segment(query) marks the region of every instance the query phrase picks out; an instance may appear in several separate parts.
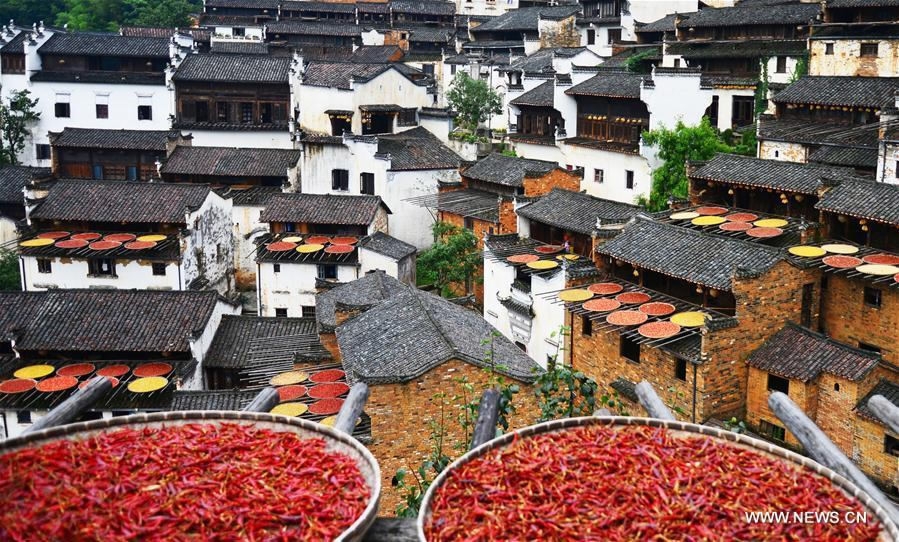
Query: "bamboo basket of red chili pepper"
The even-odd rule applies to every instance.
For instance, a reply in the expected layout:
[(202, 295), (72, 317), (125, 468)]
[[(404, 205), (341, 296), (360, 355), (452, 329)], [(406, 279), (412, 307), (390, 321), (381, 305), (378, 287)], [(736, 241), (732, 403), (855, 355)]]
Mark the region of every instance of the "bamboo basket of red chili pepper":
[(457, 540), (785, 540), (843, 540), (898, 541), (899, 532), (881, 506), (841, 475), (807, 458), (764, 441), (716, 428), (666, 420), (626, 417), (588, 417), (559, 420), (531, 426), (492, 440), (466, 453), (440, 474), (425, 494), (417, 521), (418, 538), (425, 542)]
[(185, 411), (135, 415), (54, 427), (0, 442), (0, 489), (7, 503), (0, 511), (0, 540), (210, 539), (360, 540), (377, 516), (380, 489), (379, 464), (368, 450), (349, 435), (306, 420), (262, 413), (222, 411)]

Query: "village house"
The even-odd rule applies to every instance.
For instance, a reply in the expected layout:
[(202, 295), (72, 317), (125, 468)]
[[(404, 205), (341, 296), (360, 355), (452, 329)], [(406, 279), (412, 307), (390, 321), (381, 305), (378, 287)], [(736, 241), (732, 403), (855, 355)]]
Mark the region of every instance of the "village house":
[(449, 452), (462, 435), (458, 425), (450, 421), (455, 415), (450, 399), (455, 393), (462, 393), (462, 381), (471, 382), (477, 395), (497, 376), (522, 388), (514, 397), (516, 412), (511, 418), (511, 430), (534, 422), (536, 415), (536, 402), (530, 385), (538, 375), (539, 366), (509, 341), (497, 333), (478, 314), (433, 294), (402, 284), (381, 273), (373, 273), (318, 295), (316, 317), (323, 325), (321, 331), (322, 342), (342, 364), (348, 383), (365, 382), (372, 391), (365, 410), (371, 416), (371, 451), (379, 461), (383, 482), (382, 506), (391, 511), (400, 501), (399, 494), (390, 490), (390, 480), (398, 469), (417, 465), (426, 458), (432, 446), (427, 436), (431, 423), (443, 423), (448, 430), (444, 451)]
[(163, 290), (214, 289), (225, 294), (233, 289), (232, 203), (211, 190), (208, 185), (153, 183), (126, 183), (119, 181), (60, 180), (29, 187), (28, 227), (19, 242), (20, 269), (23, 291), (93, 288)]
[(0, 49), (4, 64), (0, 77), (4, 100), (12, 91), (27, 90), (38, 100), (37, 108), (41, 118), (31, 130), (32, 138), (20, 159), (25, 164), (49, 167), (51, 156), (49, 134), (62, 132), (65, 127), (162, 131), (171, 129), (169, 117), (171, 110), (165, 79), (165, 67), (180, 50), (178, 45), (162, 38), (130, 37), (112, 33), (78, 32), (57, 32), (37, 26), (33, 31), (21, 31)]
[(414, 204), (415, 198), (437, 194), (439, 185), (458, 183), (461, 158), (430, 132), (421, 126), (394, 134), (383, 134), (371, 136), (359, 136), (346, 133), (341, 136), (321, 136), (308, 135), (302, 140), (301, 181), (302, 192), (313, 194), (373, 195), (382, 198), (394, 213), (388, 234), (421, 249), (429, 246), (434, 242), (430, 227), (435, 218), (427, 209)]
[(581, 45), (579, 32), (576, 26), (576, 17), (582, 10), (581, 5), (526, 7), (511, 11), (476, 25), (471, 25), (469, 31), (473, 40), (463, 46), (466, 52), (496, 53), (502, 51), (529, 54), (545, 47), (576, 47)]
[(292, 126), (290, 70), (292, 65), (292, 58), (256, 55), (189, 54), (167, 75), (176, 109), (172, 128), (190, 130), (197, 146), (225, 146), (235, 142), (234, 131), (240, 132), (240, 146), (248, 147), (292, 149)]
[(314, 313), (315, 295), (319, 288), (335, 283), (349, 282), (359, 277), (361, 267), (359, 246), (362, 238), (377, 232), (387, 233), (388, 227), (388, 215), (392, 212), (378, 196), (357, 195), (309, 194), (275, 194), (269, 198), (260, 220), (268, 223), (271, 233), (256, 238), (258, 313), (263, 316), (309, 317)]
[(158, 165), (178, 146), (189, 147), (192, 137), (175, 130), (156, 131), (150, 130), (122, 130), (88, 129), (67, 127), (60, 133), (50, 133), (51, 157), (50, 165), (54, 175), (61, 178), (74, 178), (104, 180), (148, 181), (159, 176)]
[[(44, 292), (0, 292), (0, 374), (5, 381), (21, 379), (27, 387), (24, 393), (0, 393), (0, 420), (3, 438), (14, 437), (77, 389), (77, 385), (96, 374), (114, 377), (117, 385), (82, 416), (81, 420), (107, 418), (143, 411), (168, 410), (176, 389), (202, 389), (202, 365), (223, 315), (237, 314), (240, 308), (212, 292), (169, 292), (130, 290), (70, 290), (61, 289)], [(147, 376), (164, 376), (161, 388), (145, 392), (133, 392), (125, 384)], [(55, 374), (59, 376), (78, 376), (77, 380), (61, 390), (54, 388), (43, 390), (38, 379)]]
[[(331, 56), (337, 54), (348, 54), (352, 52), (354, 47), (362, 44), (361, 28), (352, 21), (347, 22), (325, 19), (284, 19), (266, 24), (266, 39), (276, 46), (292, 48), (305, 57), (314, 58)], [(343, 9), (350, 9), (350, 14), (354, 14), (355, 8), (352, 4), (334, 3), (328, 3), (327, 6), (335, 6), (336, 13), (342, 13)], [(322, 5), (318, 2), (302, 2), (300, 4)]]
[(226, 17), (239, 18), (251, 23), (260, 24), (273, 20), (277, 17), (280, 3), (278, 0), (203, 0), (203, 12), (200, 18), (201, 24), (208, 24), (207, 17)]
[(50, 170), (46, 168), (35, 168), (24, 166), (7, 166), (0, 167), (0, 246), (4, 246), (19, 237), (17, 232), (19, 224), (25, 217), (25, 203), (24, 196), (25, 186), (36, 179), (44, 179), (50, 176)]

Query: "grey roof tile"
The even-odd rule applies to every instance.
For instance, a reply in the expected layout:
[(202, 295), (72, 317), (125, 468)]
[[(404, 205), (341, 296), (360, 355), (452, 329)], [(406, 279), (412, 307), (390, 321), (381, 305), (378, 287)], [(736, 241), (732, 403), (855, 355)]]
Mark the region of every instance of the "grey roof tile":
[(172, 183), (76, 180), (59, 180), (49, 189), (49, 193), (32, 214), (34, 218), (44, 220), (131, 223), (155, 223), (184, 224), (188, 209), (196, 209), (205, 201), (211, 190), (208, 185)]
[(815, 205), (817, 209), (876, 221), (899, 226), (899, 185), (895, 185), (856, 179), (842, 178), (839, 183), (828, 190)]
[(307, 20), (283, 20), (279, 21), (273, 21), (267, 24), (269, 40), (274, 35), (282, 34), (295, 35), (326, 36), (337, 36), (352, 37), (361, 35), (361, 27), (356, 25), (351, 22), (338, 22)]
[(287, 85), (291, 58), (256, 55), (227, 55), (205, 54), (191, 54), (184, 59), (173, 76), (173, 80), (177, 82), (233, 82), (250, 84), (255, 83), (282, 83)]
[(223, 197), (232, 199), (234, 206), (265, 206), (272, 195), (282, 193), (281, 187), (271, 186), (253, 186), (246, 188), (236, 188), (232, 186), (223, 196)]
[(167, 352), (190, 353), (189, 339), (198, 335), (211, 317), (219, 299), (215, 291), (193, 292), (130, 290), (51, 290), (44, 292), (0, 292), (0, 337), (17, 336), (17, 348), (26, 351), (46, 350), (52, 351), (103, 352)]
[(383, 207), (389, 211), (379, 196), (294, 193), (281, 193), (270, 197), (266, 206), (260, 217), (261, 222), (285, 222), (319, 224), (352, 225), (368, 226), (372, 223), (379, 207)]
[(626, 221), (640, 212), (640, 207), (615, 201), (598, 198), (583, 193), (555, 188), (549, 193), (518, 209), (517, 214), (528, 219), (589, 236), (595, 228), (597, 217), (606, 221)]
[(745, 26), (752, 25), (804, 25), (815, 19), (821, 9), (819, 3), (796, 3), (768, 5), (762, 7), (753, 5), (742, 7), (706, 8), (691, 14), (683, 20), (679, 26), (680, 28), (701, 27)]
[(227, 315), (223, 316), (203, 363), (206, 368), (242, 368), (251, 362), (250, 350), (251, 342), (257, 339), (271, 339), (274, 344), (279, 337), (301, 335), (317, 335), (316, 321), (311, 318), (283, 318)]
[(566, 90), (564, 94), (576, 96), (595, 96), (619, 98), (639, 98), (641, 85), (644, 75), (623, 70), (613, 69), (606, 69), (601, 71), (594, 76)]
[(113, 130), (65, 127), (59, 134), (51, 134), (50, 140), (53, 146), (63, 148), (79, 148), (125, 150), (154, 151), (166, 152), (167, 144), (181, 136), (179, 130)]
[(555, 88), (554, 81), (550, 80), (541, 84), (529, 91), (511, 100), (510, 103), (514, 105), (521, 105), (541, 107), (553, 107), (554, 103), (554, 94)]
[(899, 78), (893, 77), (860, 77), (838, 76), (806, 76), (793, 83), (773, 97), (774, 103), (785, 103), (885, 108), (894, 105), (894, 94), (899, 87)]
[(349, 58), (350, 62), (361, 63), (382, 64), (403, 58), (403, 51), (397, 45), (386, 45), (384, 46), (362, 46), (355, 50)]
[(75, 32), (68, 33), (61, 32), (53, 35), (42, 45), (38, 49), (38, 54), (66, 55), (107, 56), (132, 57), (146, 57), (169, 58), (169, 40), (165, 38), (133, 37), (125, 36), (114, 33)]
[(26, 31), (19, 32), (19, 33), (0, 47), (0, 53), (15, 54), (24, 54), (24, 43), (30, 33)]
[(808, 158), (809, 162), (847, 167), (862, 168), (874, 169), (877, 164), (877, 148), (871, 148), (845, 147), (833, 146), (823, 146), (811, 153)]
[(420, 126), (415, 128), (395, 134), (383, 135), (378, 135), (378, 153), (391, 156), (390, 169), (394, 171), (405, 170), (456, 169), (461, 163), (461, 158), (453, 151), (446, 146), (428, 130)]
[(847, 147), (864, 147), (876, 150), (878, 134), (876, 129), (871, 128), (877, 125), (866, 125), (850, 128), (844, 125), (829, 123), (814, 122), (798, 119), (774, 119), (763, 117), (759, 121), (758, 137), (762, 140), (775, 140), (814, 145), (829, 144)]
[(240, 8), (257, 9), (261, 11), (266, 9), (271, 10), (278, 10), (279, 0), (205, 0), (204, 5), (208, 7)]
[(30, 81), (35, 82), (85, 83), (119, 84), (124, 85), (154, 85), (163, 86), (165, 82), (165, 75), (161, 72), (133, 72), (111, 71), (54, 71), (45, 69), (32, 75)]
[(882, 378), (871, 390), (871, 391), (862, 398), (855, 407), (855, 411), (862, 417), (883, 425), (883, 423), (873, 412), (868, 405), (868, 401), (874, 396), (879, 394), (895, 405), (899, 407), (899, 384)]
[(329, 2), (321, 1), (293, 1), (287, 0), (282, 3), (281, 10), (311, 11), (354, 14), (356, 8), (354, 3)]
[(288, 149), (248, 148), (208, 147), (178, 146), (166, 160), (161, 170), (162, 174), (179, 175), (254, 177), (264, 176), (273, 177), (286, 177), (288, 168), (296, 167), (301, 157), (301, 151)]
[(878, 354), (861, 350), (830, 339), (825, 336), (794, 324), (789, 323), (749, 355), (747, 361), (750, 366), (786, 378), (807, 382), (816, 379), (822, 372), (853, 381), (859, 381), (877, 365), (880, 359)]
[(668, 54), (676, 54), (688, 58), (704, 59), (709, 58), (767, 58), (773, 56), (804, 56), (807, 51), (807, 45), (805, 40), (757, 40), (743, 41), (718, 41), (710, 42), (694, 41), (674, 42), (670, 43), (667, 50)]
[(389, 7), (392, 12), (399, 13), (430, 15), (455, 15), (456, 7), (456, 3), (434, 0), (390, 0)]
[(779, 249), (755, 243), (707, 234), (686, 228), (656, 222), (646, 217), (637, 217), (633, 223), (629, 224), (615, 237), (597, 247), (597, 252), (659, 273), (720, 290), (731, 291), (734, 276), (738, 273), (756, 275), (767, 271), (784, 257)]
[(179, 29), (172, 27), (131, 26), (120, 26), (119, 32), (122, 36), (131, 37), (159, 38), (166, 39), (170, 39)]
[(33, 179), (49, 177), (50, 173), (50, 168), (39, 168), (23, 166), (7, 166), (0, 167), (0, 204), (12, 204), (24, 207), (24, 197), (23, 190), (27, 182)]
[(517, 187), (522, 186), (524, 179), (528, 177), (540, 177), (549, 173), (559, 167), (557, 163), (553, 162), (506, 156), (498, 153), (492, 153), (470, 166), (463, 171), (463, 176), (473, 179), (488, 182)]
[(269, 47), (267, 43), (248, 41), (235, 42), (229, 41), (212, 41), (210, 51), (217, 54), (250, 54), (265, 55), (269, 54)]
[(382, 383), (405, 382), (416, 378), (454, 358), (481, 367), (488, 366), (484, 359), (492, 337), (494, 360), (499, 372), (517, 380), (534, 381), (540, 366), (500, 333), (493, 334), (493, 328), (479, 314), (430, 293), (404, 285), (396, 294), (337, 327), (336, 334), (348, 380), (377, 384)]
[(345, 62), (310, 61), (302, 75), (302, 83), (306, 85), (322, 86), (350, 90), (350, 79), (361, 82), (368, 81), (388, 70), (394, 68), (389, 64), (369, 64)]
[(696, 12), (688, 12), (690, 13), (670, 14), (654, 21), (645, 23), (646, 24), (636, 23), (635, 32), (639, 33), (644, 32), (648, 33), (657, 32), (675, 32), (675, 19), (679, 14), (681, 18), (686, 18), (691, 14)]
[(416, 247), (382, 232), (377, 232), (360, 240), (358, 246), (377, 253), (391, 258), (398, 261), (417, 252)]
[(779, 189), (811, 195), (816, 194), (821, 178), (838, 178), (854, 175), (854, 171), (848, 168), (815, 164), (806, 164), (720, 153), (700, 166), (689, 175), (691, 178), (709, 180), (758, 187)]
[(369, 306), (383, 301), (403, 291), (404, 285), (396, 279), (381, 271), (374, 271), (354, 281), (340, 285), (332, 289), (316, 295), (316, 318), (320, 326), (325, 329), (333, 329), (336, 325), (335, 310), (338, 303), (353, 307), (360, 307)]
[(424, 203), (429, 207), (433, 207), (444, 212), (494, 223), (499, 223), (499, 199), (497, 194), (475, 189), (459, 189), (435, 194), (428, 197)]
[(581, 5), (563, 5), (565, 6), (541, 7), (528, 7), (511, 10), (480, 25), (469, 29), (471, 33), (476, 34), (485, 32), (528, 31), (537, 31), (539, 19), (549, 19), (554, 20), (574, 16), (582, 11)]
[(899, 6), (899, 0), (827, 0), (827, 7), (831, 9), (858, 8), (863, 7), (892, 7)]
[(230, 410), (234, 411), (241, 410), (252, 402), (258, 392), (243, 390), (204, 390), (200, 391), (188, 390), (178, 390), (172, 393), (171, 406), (167, 409), (172, 411), (195, 410)]

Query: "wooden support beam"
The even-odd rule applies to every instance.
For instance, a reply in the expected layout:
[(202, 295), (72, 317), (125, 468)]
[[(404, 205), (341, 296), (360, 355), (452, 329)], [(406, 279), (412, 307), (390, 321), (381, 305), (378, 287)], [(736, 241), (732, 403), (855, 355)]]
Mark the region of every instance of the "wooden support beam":
[(899, 524), (899, 511), (895, 506), (865, 474), (853, 463), (841, 451), (821, 430), (787, 395), (781, 392), (772, 392), (768, 401), (769, 406), (776, 416), (783, 422), (786, 427), (799, 441), (808, 454), (816, 461), (845, 477), (866, 493), (884, 509), (894, 523)]
[(886, 424), (893, 432), (899, 434), (899, 408), (883, 396), (878, 394), (870, 398), (868, 402), (868, 406), (873, 412), (879, 420)]
[(471, 445), (472, 449), (496, 437), (496, 428), (498, 417), (498, 412), (500, 397), (499, 391), (495, 389), (489, 389), (484, 391), (480, 399), (478, 410), (478, 414), (473, 433)]
[(357, 420), (362, 413), (370, 394), (369, 387), (363, 382), (358, 382), (352, 386), (347, 398), (344, 402), (339, 411), (334, 425), (334, 429), (352, 435)]
[(94, 376), (84, 388), (78, 390), (65, 400), (54, 408), (45, 416), (39, 419), (23, 432), (23, 434), (32, 433), (51, 427), (68, 423), (76, 419), (112, 389), (112, 383), (110, 379), (100, 376)]
[(243, 410), (245, 412), (268, 412), (278, 404), (280, 400), (278, 392), (275, 388), (270, 386), (262, 389), (254, 398)]
[(635, 391), (641, 404), (651, 417), (666, 420), (675, 420), (675, 418), (656, 393), (649, 381), (644, 380), (635, 386)]

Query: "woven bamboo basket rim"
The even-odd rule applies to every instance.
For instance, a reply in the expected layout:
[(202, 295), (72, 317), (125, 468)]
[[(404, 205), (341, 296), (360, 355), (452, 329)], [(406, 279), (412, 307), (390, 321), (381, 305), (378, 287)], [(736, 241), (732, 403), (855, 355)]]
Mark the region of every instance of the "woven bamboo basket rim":
[(868, 511), (874, 514), (882, 527), (878, 541), (899, 542), (899, 528), (891, 520), (884, 509), (866, 493), (845, 477), (807, 457), (759, 439), (717, 428), (684, 422), (641, 417), (613, 416), (588, 416), (549, 421), (529, 426), (493, 439), (469, 451), (452, 463), (437, 476), (424, 495), (419, 511), (416, 524), (418, 539), (422, 542), (428, 542), (423, 529), (431, 514), (431, 503), (436, 492), (456, 469), (496, 449), (505, 447), (516, 439), (578, 427), (593, 425), (635, 426), (662, 427), (673, 431), (678, 437), (685, 438), (707, 436), (728, 444), (752, 450), (812, 471), (826, 478), (850, 497), (854, 498)]
[(335, 540), (348, 542), (361, 540), (365, 533), (376, 519), (381, 491), (381, 476), (378, 462), (368, 449), (351, 436), (329, 427), (299, 418), (263, 413), (232, 411), (177, 411), (173, 412), (141, 413), (132, 415), (58, 426), (0, 441), (0, 454), (63, 439), (89, 438), (94, 435), (127, 427), (163, 427), (199, 423), (236, 423), (269, 429), (280, 432), (293, 432), (304, 438), (320, 437), (324, 439), (328, 450), (342, 453), (354, 459), (370, 490), (369, 500), (362, 514)]

